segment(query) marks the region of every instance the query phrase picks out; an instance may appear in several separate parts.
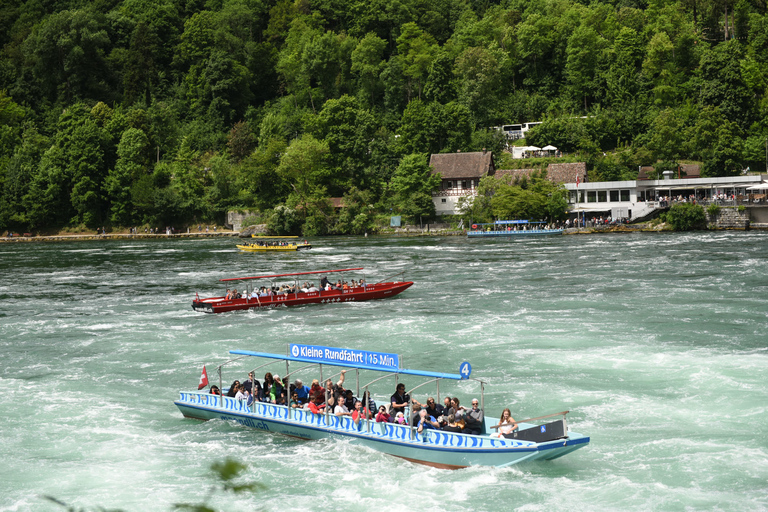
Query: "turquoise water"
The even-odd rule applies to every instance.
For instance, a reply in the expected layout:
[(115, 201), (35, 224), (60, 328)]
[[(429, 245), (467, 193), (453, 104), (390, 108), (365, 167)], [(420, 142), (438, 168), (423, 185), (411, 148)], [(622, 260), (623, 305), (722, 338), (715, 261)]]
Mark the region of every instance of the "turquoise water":
[[(222, 510), (387, 510), (464, 508), (470, 510), (768, 510), (768, 233), (720, 233), (565, 236), (526, 240), (467, 240), (463, 238), (335, 238), (315, 240), (317, 248), (307, 252), (263, 255), (238, 253), (231, 239), (0, 245), (0, 343), (2, 358), (0, 409), (0, 511), (63, 510), (40, 497), (48, 494), (76, 506), (168, 511), (174, 503), (201, 503), (211, 492), (210, 464), (230, 456), (250, 465), (245, 480), (265, 483), (266, 491), (237, 496), (215, 491), (209, 504)], [(406, 367), (455, 373), (464, 359), (472, 363), (473, 375), (489, 382), (485, 395), (487, 414), (496, 415), (507, 406), (518, 419), (569, 410), (569, 427), (592, 437), (591, 445), (558, 460), (502, 469), (478, 467), (453, 472), (423, 467), (342, 441), (304, 442), (265, 434), (223, 421), (199, 422), (183, 418), (173, 404), (180, 389), (195, 389), (203, 363), (209, 370), (227, 359), (229, 348), (283, 353), (291, 342), (401, 353)], [(222, 293), (220, 278), (347, 267), (364, 267), (369, 283), (400, 273), (417, 284), (395, 299), (212, 315), (192, 312), (191, 298)], [(441, 393), (461, 396), (463, 404), (480, 392), (473, 383), (441, 384)], [(246, 377), (247, 363), (225, 366), (224, 383)], [(389, 397), (394, 387), (385, 383), (374, 395), (380, 401)]]

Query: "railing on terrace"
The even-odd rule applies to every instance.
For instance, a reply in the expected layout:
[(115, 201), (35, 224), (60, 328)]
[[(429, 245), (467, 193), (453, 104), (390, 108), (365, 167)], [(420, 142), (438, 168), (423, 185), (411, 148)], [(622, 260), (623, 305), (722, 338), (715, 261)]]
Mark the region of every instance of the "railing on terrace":
[(436, 197), (443, 196), (459, 196), (476, 195), (477, 192), (476, 189), (449, 189), (445, 190), (436, 191), (431, 194)]

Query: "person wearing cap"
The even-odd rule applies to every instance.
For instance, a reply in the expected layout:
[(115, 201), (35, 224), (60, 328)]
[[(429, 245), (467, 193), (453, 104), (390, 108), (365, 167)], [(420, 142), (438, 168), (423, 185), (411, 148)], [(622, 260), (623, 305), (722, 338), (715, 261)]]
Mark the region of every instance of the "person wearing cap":
[(294, 391), (297, 396), (299, 404), (304, 404), (308, 402), (309, 398), (310, 388), (304, 385), (301, 379), (296, 379), (294, 383), (295, 388)]

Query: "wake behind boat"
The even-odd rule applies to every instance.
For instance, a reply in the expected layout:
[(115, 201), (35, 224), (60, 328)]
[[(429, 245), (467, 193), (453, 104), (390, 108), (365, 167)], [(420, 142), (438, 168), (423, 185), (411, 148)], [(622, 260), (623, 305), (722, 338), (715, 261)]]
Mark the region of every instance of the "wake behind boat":
[[(400, 368), (400, 357), (396, 354), (296, 344), (289, 344), (287, 355), (238, 350), (229, 351), (235, 358), (218, 366), (219, 388), (223, 391), (222, 368), (227, 364), (246, 358), (256, 358), (268, 362), (249, 367), (252, 371), (281, 362), (285, 362), (285, 374), (281, 386), (286, 386), (297, 374), (311, 368), (313, 372), (319, 372), (319, 381), (323, 383), (324, 370), (327, 366), (354, 369), (357, 379), (357, 396), (363, 396), (363, 401), (355, 403), (357, 415), (336, 415), (319, 405), (318, 401), (331, 402), (335, 387), (331, 384), (315, 393), (314, 408), (301, 405), (300, 400), (290, 400), (295, 407), (244, 398), (242, 394), (234, 397), (214, 394), (199, 390), (209, 383), (205, 369), (198, 391), (181, 391), (179, 400), (174, 402), (185, 417), (203, 420), (218, 419), (235, 421), (244, 426), (307, 440), (337, 437), (342, 437), (391, 455), (439, 468), (455, 469), (474, 465), (507, 466), (525, 461), (556, 459), (588, 444), (591, 438), (568, 430), (565, 417), (568, 411), (520, 422), (517, 429), (504, 436), (496, 436), (492, 427), (500, 421), (486, 415), (476, 435), (424, 427), (374, 420), (362, 407), (370, 403), (369, 385), (392, 376), (396, 382), (403, 377), (427, 379), (405, 394), (405, 418), (409, 417), (416, 401), (410, 398), (415, 390), (429, 384), (436, 384), (439, 404), (441, 381), (473, 380), (480, 384), (480, 409), (484, 410), (484, 382), (470, 377), (472, 367), (466, 362), (459, 365), (459, 374), (441, 373)], [(369, 384), (360, 385), (360, 376), (370, 371), (387, 375), (372, 375)], [(533, 420), (549, 419), (556, 416), (560, 419), (536, 425)], [(296, 388), (290, 390), (290, 397), (303, 384), (296, 381)], [(290, 363), (301, 363), (295, 370)], [(278, 389), (274, 396), (283, 396)]]
[[(379, 282), (369, 285), (363, 277), (357, 283), (354, 279), (349, 283), (340, 279), (335, 284), (329, 281), (324, 274), (359, 271), (364, 268), (350, 268), (346, 269), (329, 270), (236, 278), (221, 279), (221, 281), (233, 286), (242, 285), (241, 291), (230, 290), (223, 296), (205, 298), (201, 299), (197, 295), (191, 305), (195, 311), (209, 313), (221, 313), (231, 311), (265, 307), (286, 306), (320, 303), (362, 301), (392, 297), (402, 292), (414, 284), (410, 281)], [(321, 275), (320, 286), (315, 287), (311, 282), (300, 283), (298, 277)], [(256, 287), (250, 284), (253, 280), (270, 280), (267, 286)], [(276, 279), (295, 277), (289, 285), (277, 285)]]
[(497, 237), (523, 237), (541, 235), (551, 235), (562, 234), (564, 230), (561, 228), (549, 228), (545, 222), (534, 222), (526, 220), (498, 220), (493, 223), (472, 224), (471, 230), (467, 230), (467, 237), (472, 238)]

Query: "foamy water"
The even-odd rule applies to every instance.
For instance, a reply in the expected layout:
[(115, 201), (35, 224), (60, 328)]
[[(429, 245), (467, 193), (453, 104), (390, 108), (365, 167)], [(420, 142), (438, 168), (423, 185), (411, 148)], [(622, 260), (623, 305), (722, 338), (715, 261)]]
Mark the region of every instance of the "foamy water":
[[(211, 491), (210, 464), (231, 456), (249, 465), (245, 480), (262, 482), (267, 489), (254, 494), (215, 493), (209, 504), (221, 510), (386, 510), (464, 508), (471, 510), (768, 510), (768, 274), (768, 234), (731, 232), (560, 237), (513, 241), (454, 238), (332, 238), (312, 241), (319, 249), (295, 254), (246, 254), (232, 249), (233, 240), (56, 243), (4, 246), (0, 263), (0, 342), (4, 362), (0, 378), (0, 457), (0, 510), (62, 510), (40, 497), (48, 494), (80, 508), (100, 506), (135, 511), (169, 511), (175, 503), (200, 503)], [(172, 403), (180, 389), (195, 389), (203, 363), (210, 370), (227, 359), (230, 348), (282, 353), (293, 342), (400, 353), (406, 367), (455, 373), (464, 359), (472, 363), (473, 375), (489, 382), (485, 395), (487, 414), (496, 415), (507, 406), (518, 419), (567, 410), (570, 428), (592, 437), (589, 446), (556, 460), (501, 469), (479, 467), (450, 472), (415, 465), (342, 440), (306, 442), (266, 434), (226, 422), (185, 420)], [(363, 267), (370, 283), (398, 274), (417, 283), (396, 299), (211, 315), (191, 311), (192, 297), (222, 294), (221, 278), (334, 268)], [(480, 391), (472, 382), (442, 383), (440, 393), (460, 396), (465, 404)], [(246, 377), (248, 363), (235, 363), (224, 374), (224, 384)], [(378, 402), (386, 400), (394, 389), (390, 382), (373, 392)], [(318, 376), (306, 371), (304, 382)]]

